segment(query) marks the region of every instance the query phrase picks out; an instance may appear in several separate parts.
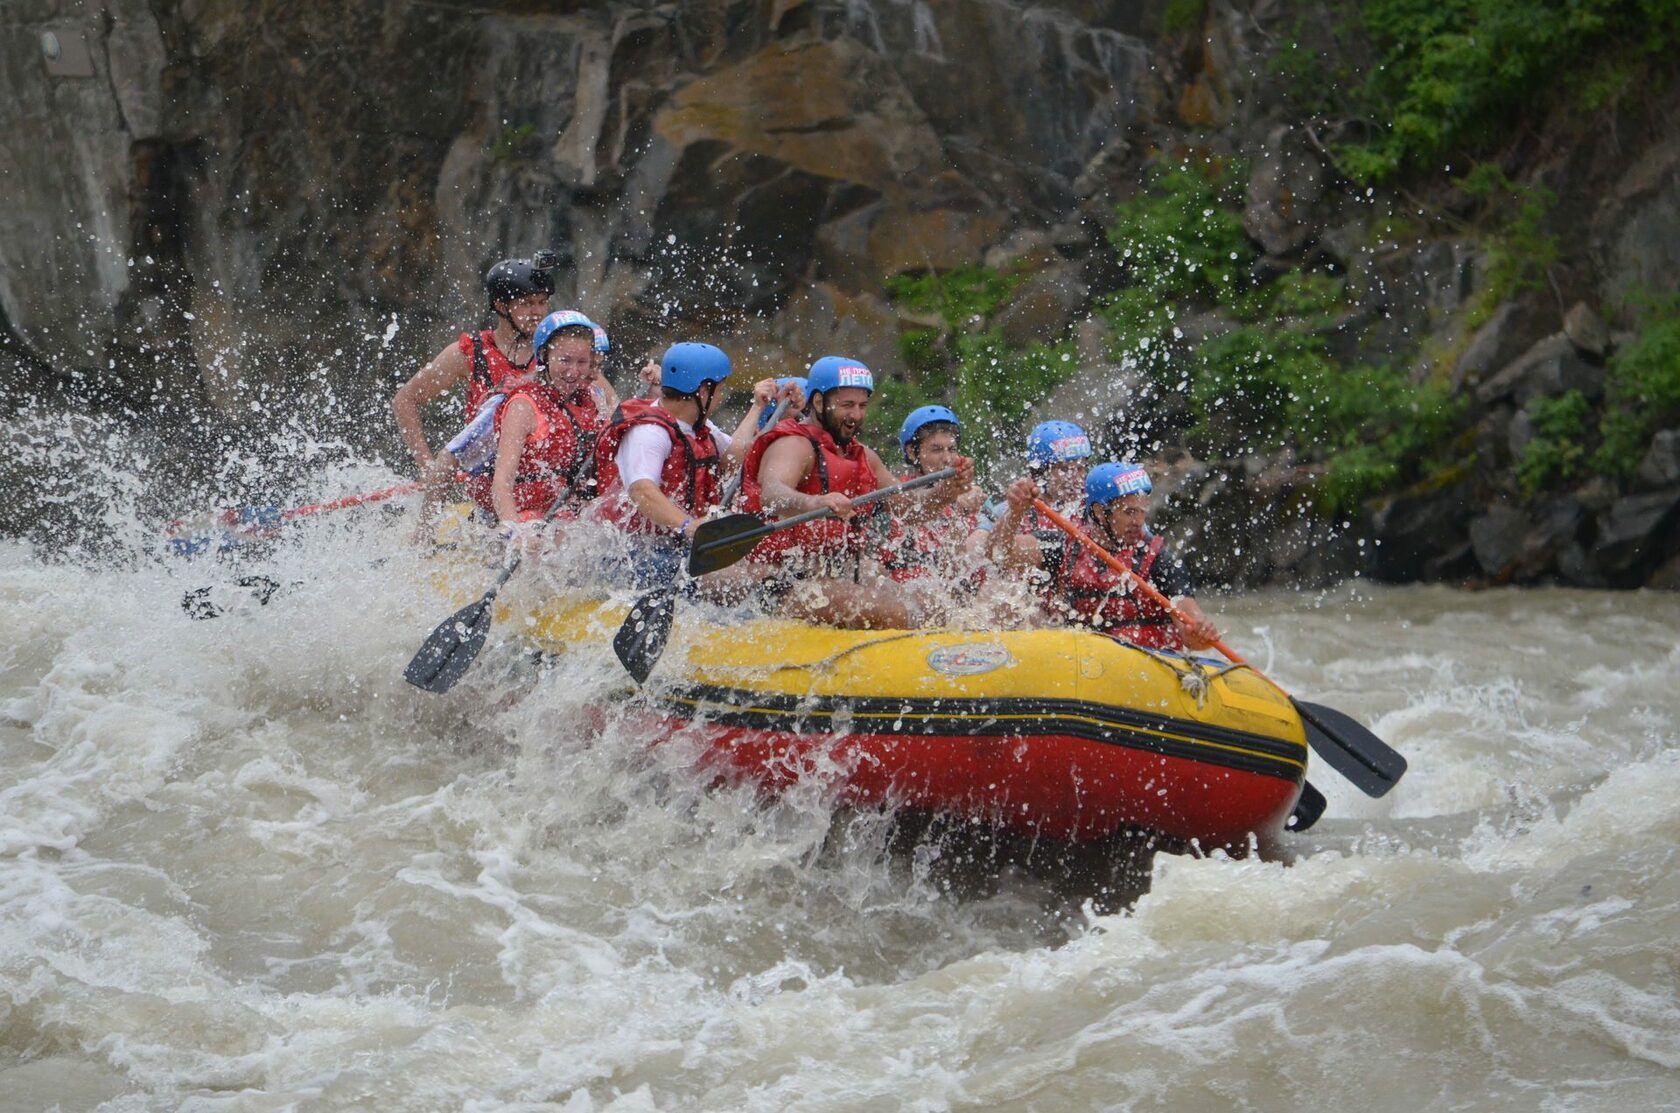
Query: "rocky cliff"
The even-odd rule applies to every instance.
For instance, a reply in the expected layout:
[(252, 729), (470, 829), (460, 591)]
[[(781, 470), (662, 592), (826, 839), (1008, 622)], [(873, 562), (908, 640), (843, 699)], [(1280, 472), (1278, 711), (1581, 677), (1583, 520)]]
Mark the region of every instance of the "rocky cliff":
[[(478, 277), (491, 260), (547, 245), (564, 258), (558, 304), (578, 305), (607, 322), (626, 357), (697, 332), (722, 339), (752, 372), (797, 367), (819, 352), (846, 349), (926, 393), (900, 339), (929, 322), (895, 295), (894, 277), (1010, 267), (1018, 279), (984, 322), (1015, 346), (1068, 340), (1080, 366), (1041, 407), (1116, 431), (1136, 418), (1135, 372), (1096, 309), (1128, 272), (1103, 237), (1116, 204), (1140, 193), (1148, 166), (1190, 153), (1243, 168), (1241, 215), (1259, 277), (1305, 266), (1335, 277), (1346, 304), (1325, 340), (1342, 360), (1381, 362), (1450, 384), (1462, 399), (1454, 456), (1347, 512), (1310, 498), (1317, 465), (1288, 451), (1219, 459), (1171, 434), (1148, 445), (1191, 537), (1260, 533), (1261, 545), (1202, 544), (1206, 573), (1233, 583), (1366, 572), (1386, 578), (1542, 580), (1621, 586), (1680, 582), (1680, 472), (1673, 430), (1658, 431), (1632, 478), (1519, 482), (1518, 465), (1555, 424), (1549, 401), (1574, 392), (1599, 405), (1608, 360), (1635, 335), (1630, 300), (1674, 291), (1680, 270), (1680, 157), (1673, 76), (1596, 114), (1593, 130), (1541, 117), (1513, 136), (1503, 164), (1557, 198), (1547, 218), (1565, 244), (1539, 283), (1494, 290), (1501, 249), (1451, 182), (1358, 186), (1334, 157), (1337, 123), (1302, 111), (1277, 63), (1319, 9), (1267, 0), (1213, 4), (892, 0), (609, 2), (17, 0), (0, 43), (0, 311), (11, 402), (48, 393), (243, 420), (252, 404), (309, 409), (325, 394), (342, 429), (382, 422), (380, 398), (478, 312)], [(1179, 329), (1195, 338), (1225, 329), (1216, 313)]]

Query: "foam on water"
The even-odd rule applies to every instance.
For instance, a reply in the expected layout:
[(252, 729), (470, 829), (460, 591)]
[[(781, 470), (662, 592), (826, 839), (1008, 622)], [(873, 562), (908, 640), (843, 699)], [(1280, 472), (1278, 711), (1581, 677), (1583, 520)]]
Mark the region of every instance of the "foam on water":
[[(499, 632), (463, 684), (443, 698), (409, 689), (400, 672), (426, 633), (464, 599), (445, 598), (407, 540), (411, 525), (373, 509), (300, 520), (253, 566), (283, 589), (211, 622), (186, 620), (181, 594), (251, 568), (161, 559), (135, 499), (115, 500), (98, 545), (53, 552), (16, 542), (0, 548), (0, 1050), (0, 1107), (23, 1109), (879, 1109), (1666, 1108), (1680, 1067), (1680, 762), (1675, 756), (1680, 601), (1670, 596), (1350, 587), (1315, 598), (1276, 592), (1210, 603), (1235, 647), (1272, 650), (1271, 674), (1297, 694), (1356, 714), (1410, 756), (1412, 771), (1391, 796), (1372, 802), (1314, 766), (1331, 811), (1316, 830), (1288, 841), (1292, 862), (1159, 856), (1143, 894), (1118, 911), (960, 831), (907, 840), (887, 816), (847, 813), (816, 783), (774, 800), (709, 782), (688, 739), (650, 739), (606, 697), (625, 683), (609, 656), (578, 654), (541, 669)], [(396, 482), (378, 468), (346, 463), (303, 496), (321, 498)]]

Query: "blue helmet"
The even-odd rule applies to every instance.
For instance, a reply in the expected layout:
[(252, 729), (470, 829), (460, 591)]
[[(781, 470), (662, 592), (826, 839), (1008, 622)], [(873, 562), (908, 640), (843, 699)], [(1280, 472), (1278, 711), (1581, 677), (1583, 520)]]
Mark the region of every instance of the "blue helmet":
[[(802, 392), (808, 394), (809, 390), (807, 378), (796, 376), (776, 378), (778, 390), (790, 384), (798, 384)], [(775, 411), (775, 405), (769, 405), (760, 414), (757, 427), (761, 431), (768, 426), (771, 416)]]
[(955, 412), (943, 405), (926, 405), (913, 410), (905, 419), (898, 434), (898, 438), (906, 463), (913, 463), (909, 453), (910, 445), (917, 437), (923, 427), (933, 423), (947, 423), (960, 430), (961, 423)]
[(1029, 468), (1039, 469), (1054, 463), (1086, 458), (1091, 455), (1090, 441), (1082, 428), (1071, 422), (1054, 420), (1038, 424), (1028, 436), (1027, 459)]
[(593, 334), (593, 351), (606, 352), (610, 350), (605, 331), (581, 312), (574, 310), (563, 310), (551, 313), (544, 317), (535, 330), (532, 337), (532, 351), (534, 357), (559, 330), (570, 327), (585, 328)]
[(706, 382), (718, 383), (727, 378), (733, 369), (730, 359), (721, 349), (708, 343), (683, 342), (672, 345), (665, 353), (661, 361), (661, 386), (685, 394), (696, 394)]
[(1129, 462), (1119, 463), (1103, 463), (1091, 469), (1086, 478), (1085, 489), (1085, 502), (1087, 506), (1103, 505), (1129, 495), (1151, 493), (1152, 484), (1147, 472), (1141, 465)]
[(874, 380), (872, 372), (860, 361), (849, 357), (825, 356), (815, 361), (810, 367), (807, 378), (808, 395), (822, 394), (835, 389), (851, 387), (860, 388), (872, 394), (874, 390)]

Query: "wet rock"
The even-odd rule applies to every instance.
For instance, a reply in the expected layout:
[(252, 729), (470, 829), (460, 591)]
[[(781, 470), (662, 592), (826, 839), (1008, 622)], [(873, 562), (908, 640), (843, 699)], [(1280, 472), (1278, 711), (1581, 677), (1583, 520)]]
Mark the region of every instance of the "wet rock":
[(1680, 429), (1664, 429), (1655, 435), (1635, 474), (1635, 485), (1638, 490), (1649, 491), (1680, 484)]
[(1470, 541), (1478, 564), (1483, 574), (1500, 579), (1509, 579), (1533, 524), (1525, 514), (1511, 507), (1496, 505), (1468, 523)]
[(1676, 555), (1666, 561), (1655, 571), (1645, 585), (1652, 589), (1668, 591), (1680, 591), (1680, 555)]
[(1510, 399), (1523, 406), (1534, 398), (1555, 396), (1576, 389), (1591, 400), (1603, 394), (1604, 370), (1583, 359), (1565, 334), (1557, 333), (1538, 342), (1514, 362), (1505, 367), (1477, 388), (1475, 397), (1483, 406), (1502, 399)]
[[(1484, 471), (1495, 472), (1505, 468), (1512, 458), (1513, 431), (1518, 413), (1515, 408), (1505, 402), (1490, 408), (1476, 425), (1476, 450), (1475, 455), (1478, 467)], [(1533, 429), (1529, 423), (1530, 436)]]
[(1507, 431), (1506, 441), (1510, 459), (1520, 459), (1524, 450), (1536, 435), (1535, 425), (1528, 411), (1526, 409), (1517, 412), (1511, 419)]
[(1310, 241), (1321, 221), (1318, 209), (1325, 196), (1325, 172), (1321, 162), (1297, 127), (1283, 124), (1271, 130), (1254, 162), (1247, 189), (1247, 202), (1243, 217), (1245, 230), (1272, 256), (1292, 256)]
[(1621, 498), (1599, 519), (1596, 539), (1590, 551), (1590, 558), (1613, 587), (1637, 587), (1680, 546), (1680, 537), (1675, 536), (1675, 527), (1680, 524), (1680, 488)]
[(1375, 578), (1390, 582), (1410, 582), (1423, 578), (1427, 565), (1440, 554), (1452, 552), (1457, 546), (1468, 543), (1468, 527), (1477, 510), (1469, 483), (1459, 482), (1440, 489), (1405, 493), (1392, 497), (1372, 515), (1370, 532), (1373, 544), (1368, 547), (1369, 572)]
[(1026, 347), (1034, 343), (1053, 344), (1064, 336), (1077, 310), (1083, 308), (1089, 296), (1089, 289), (1080, 277), (1079, 268), (1070, 263), (1044, 269), (1020, 286), (1007, 305), (1002, 308), (994, 319), (1006, 342), (1017, 347)]
[(1452, 381), (1458, 389), (1477, 386), (1497, 369), (1506, 366), (1534, 342), (1536, 313), (1526, 302), (1505, 302), (1495, 309), (1491, 317), (1475, 332), (1452, 368)]
[(1580, 543), (1570, 543), (1559, 551), (1555, 562), (1558, 579), (1565, 584), (1578, 587), (1601, 589), (1608, 586), (1604, 577), (1593, 564), (1584, 545)]
[(1521, 582), (1532, 581), (1558, 565), (1564, 549), (1577, 548), (1591, 521), (1590, 516), (1577, 499), (1565, 495), (1551, 503), (1541, 514), (1538, 520), (1524, 536), (1512, 572), (1512, 577)]
[(1624, 175), (1605, 206), (1613, 215), (1601, 215), (1600, 220), (1614, 225), (1614, 235), (1609, 247), (1605, 287), (1617, 301), (1644, 294), (1673, 292), (1680, 288), (1680, 142), (1670, 140), (1652, 147)]
[(1583, 353), (1598, 358), (1605, 356), (1610, 347), (1610, 335), (1608, 327), (1600, 316), (1584, 302), (1577, 302), (1565, 316), (1563, 324), (1564, 333), (1575, 347)]

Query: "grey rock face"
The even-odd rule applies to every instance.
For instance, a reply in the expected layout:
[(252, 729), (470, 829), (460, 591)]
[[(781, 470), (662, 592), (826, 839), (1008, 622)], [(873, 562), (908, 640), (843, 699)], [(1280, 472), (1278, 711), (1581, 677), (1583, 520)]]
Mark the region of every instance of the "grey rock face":
[(1399, 495), (1387, 501), (1372, 517), (1373, 545), (1368, 548), (1369, 572), (1377, 579), (1393, 582), (1408, 582), (1430, 572), (1430, 563), (1468, 541), (1468, 527), (1476, 512), (1473, 492), (1467, 483), (1459, 483), (1439, 490)]
[(1577, 302), (1565, 316), (1563, 324), (1564, 333), (1578, 350), (1590, 356), (1602, 358), (1610, 349), (1610, 336), (1608, 328), (1603, 319), (1584, 302)]
[(1596, 540), (1590, 551), (1590, 558), (1612, 586), (1637, 586), (1680, 546), (1675, 526), (1680, 525), (1680, 488), (1662, 491), (1620, 499), (1599, 520)]
[(1565, 334), (1557, 333), (1538, 342), (1520, 357), (1478, 387), (1475, 396), (1483, 404), (1509, 398), (1522, 406), (1535, 398), (1556, 396), (1570, 390), (1577, 390), (1590, 399), (1602, 396), (1605, 371), (1583, 359)]
[(1288, 256), (1299, 250), (1311, 239), (1323, 221), (1318, 209), (1325, 197), (1324, 168), (1301, 134), (1293, 126), (1283, 125), (1271, 129), (1255, 158), (1247, 190), (1247, 204), (1244, 214), (1244, 229), (1272, 256)]
[(1636, 485), (1643, 490), (1653, 490), (1680, 484), (1680, 430), (1668, 429), (1657, 432), (1635, 475)]

